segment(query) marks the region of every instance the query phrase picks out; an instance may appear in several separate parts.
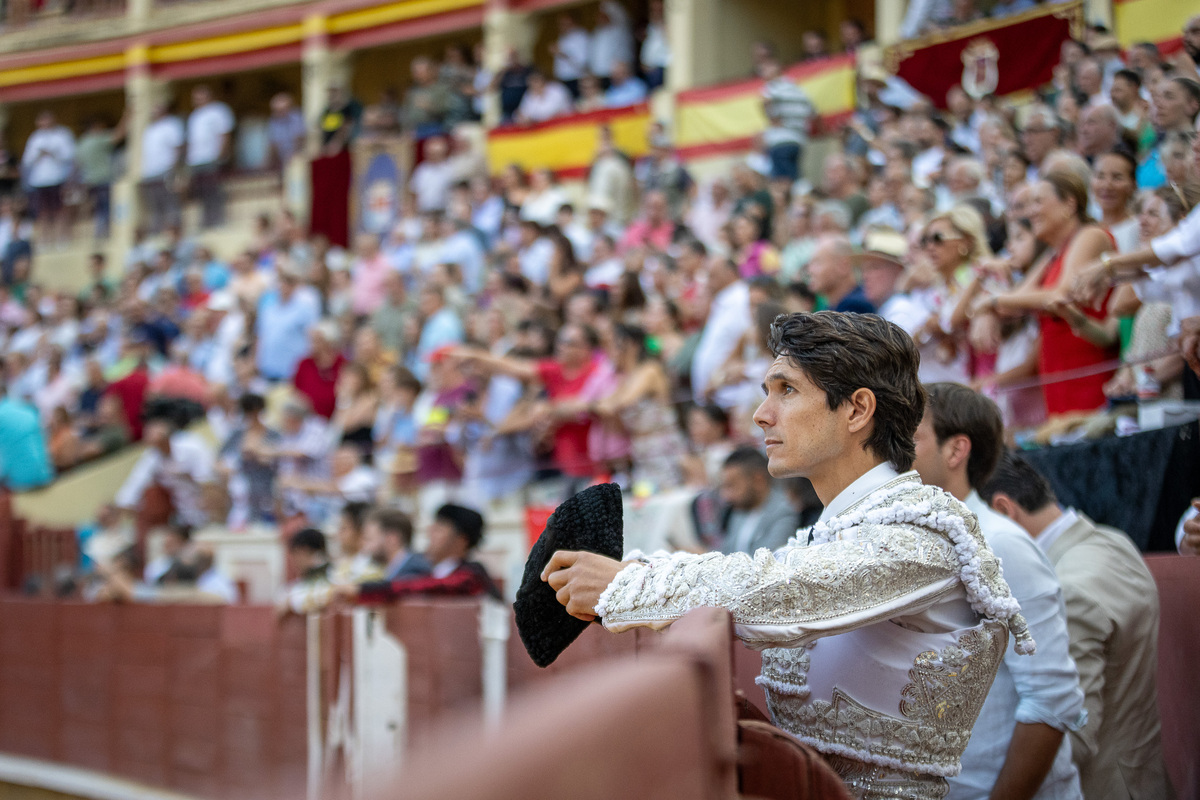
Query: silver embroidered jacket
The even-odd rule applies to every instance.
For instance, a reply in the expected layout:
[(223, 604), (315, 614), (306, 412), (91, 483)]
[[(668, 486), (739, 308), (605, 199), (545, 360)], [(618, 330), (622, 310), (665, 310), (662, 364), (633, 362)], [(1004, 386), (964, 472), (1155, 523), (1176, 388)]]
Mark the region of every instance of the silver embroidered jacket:
[(756, 554), (659, 555), (625, 567), (605, 591), (595, 609), (609, 630), (620, 631), (639, 626), (662, 628), (697, 606), (718, 606), (731, 611), (738, 636), (750, 646), (764, 651), (761, 684), (775, 723), (826, 755), (855, 795), (864, 798), (939, 798), (946, 793), (945, 777), (959, 773), (961, 755), (1005, 651), (1011, 629), (1023, 653), (1034, 649), (999, 567), (966, 506), (939, 489), (924, 486), (914, 471), (885, 483), (834, 518), (803, 531), (780, 551), (759, 550)]

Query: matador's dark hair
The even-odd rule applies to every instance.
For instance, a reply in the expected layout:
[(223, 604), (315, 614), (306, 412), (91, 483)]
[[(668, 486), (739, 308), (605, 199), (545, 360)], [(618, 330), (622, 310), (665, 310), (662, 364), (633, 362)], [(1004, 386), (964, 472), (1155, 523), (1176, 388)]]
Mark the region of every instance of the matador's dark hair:
[(911, 469), (915, 456), (914, 435), (922, 419), (927, 396), (918, 378), (920, 355), (911, 337), (896, 325), (876, 315), (822, 311), (781, 315), (772, 323), (769, 345), (773, 356), (784, 357), (825, 393), (829, 409), (836, 409), (860, 388), (867, 388), (875, 394), (876, 404), (872, 431), (863, 445), (901, 472)]

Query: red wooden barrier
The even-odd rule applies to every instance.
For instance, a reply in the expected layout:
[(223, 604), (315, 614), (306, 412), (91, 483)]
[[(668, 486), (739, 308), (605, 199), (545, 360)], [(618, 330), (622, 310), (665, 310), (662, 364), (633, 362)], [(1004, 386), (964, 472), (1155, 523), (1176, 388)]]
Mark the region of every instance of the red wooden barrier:
[(1160, 616), (1158, 658), (1158, 680), (1159, 706), (1162, 722), (1162, 740), (1168, 771), (1180, 800), (1200, 800), (1200, 727), (1197, 723), (1197, 712), (1200, 708), (1200, 685), (1197, 681), (1197, 667), (1200, 663), (1200, 564), (1200, 558), (1171, 555), (1146, 556), (1145, 561), (1157, 583), (1160, 601)]
[(279, 627), (270, 608), (194, 606), (121, 606), (0, 600), (0, 751), (61, 762), (207, 798), (239, 797), (266, 800), (303, 797), (305, 786), (305, 641), (302, 621), (293, 620)]
[(0, 592), (16, 589), (20, 586), (19, 570), (21, 565), (14, 554), (16, 536), (15, 531), (15, 520), (12, 507), (12, 494), (6, 489), (0, 487)]
[(736, 797), (736, 731), (731, 700), (728, 615), (714, 610), (702, 610), (692, 619), (678, 623), (668, 636), (640, 642), (644, 651), (634, 660), (627, 656), (549, 678), (512, 705), (500, 735), (461, 722), (440, 729), (406, 761), (403, 778), (386, 796), (416, 800), (453, 797), (457, 800), (532, 800), (569, 797), (580, 800), (608, 798), (721, 799)]

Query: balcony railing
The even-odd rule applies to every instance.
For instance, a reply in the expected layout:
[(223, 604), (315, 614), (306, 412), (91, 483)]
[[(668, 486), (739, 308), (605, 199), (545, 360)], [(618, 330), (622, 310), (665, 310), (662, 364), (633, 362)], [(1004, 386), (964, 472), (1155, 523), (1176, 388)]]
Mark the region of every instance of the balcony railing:
[(0, 0), (0, 29), (9, 29), (57, 21), (95, 18), (118, 17), (126, 14), (126, 0)]

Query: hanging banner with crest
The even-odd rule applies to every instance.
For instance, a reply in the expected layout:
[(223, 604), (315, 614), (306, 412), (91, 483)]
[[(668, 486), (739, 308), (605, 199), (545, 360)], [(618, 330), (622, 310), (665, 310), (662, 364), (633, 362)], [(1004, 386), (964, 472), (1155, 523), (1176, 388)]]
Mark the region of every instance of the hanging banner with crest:
[(1002, 96), (1050, 84), (1063, 40), (1082, 37), (1084, 26), (1083, 0), (1065, 2), (1041, 5), (1027, 12), (999, 19), (990, 19), (942, 30), (892, 46), (884, 52), (884, 64), (888, 71), (901, 77), (940, 108), (945, 108), (947, 91), (957, 84), (976, 99), (992, 94)]

